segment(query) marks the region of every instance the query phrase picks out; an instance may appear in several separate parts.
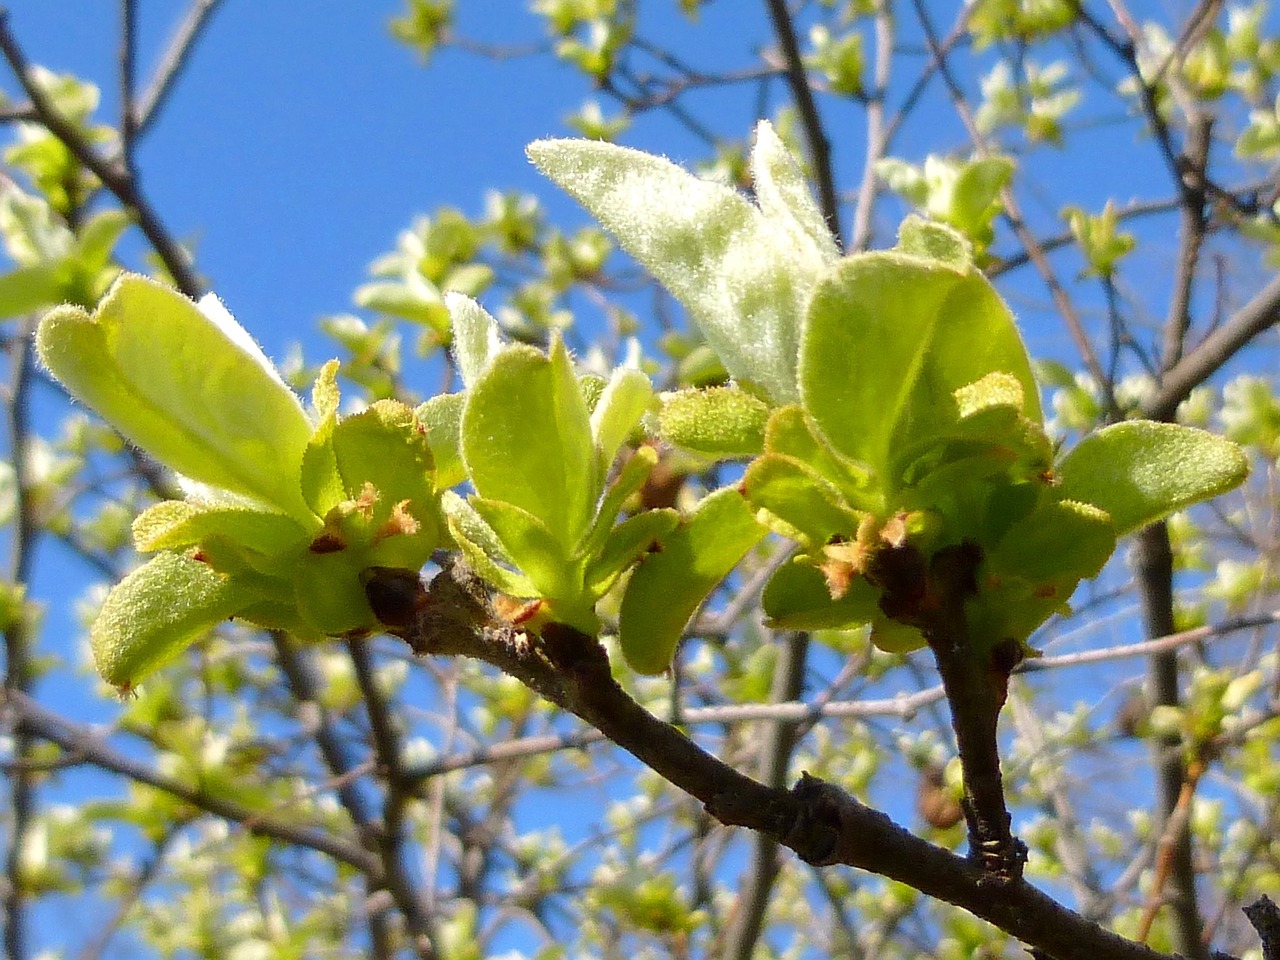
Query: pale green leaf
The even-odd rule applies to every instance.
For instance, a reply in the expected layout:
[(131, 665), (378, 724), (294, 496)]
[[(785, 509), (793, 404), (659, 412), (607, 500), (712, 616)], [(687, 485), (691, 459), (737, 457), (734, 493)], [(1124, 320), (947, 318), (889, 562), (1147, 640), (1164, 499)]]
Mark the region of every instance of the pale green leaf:
[(799, 165), (767, 119), (757, 124), (750, 163), (755, 196), (764, 217), (804, 252), (805, 259), (814, 263), (833, 262), (838, 258), (839, 252), (830, 227), (825, 221)]
[(501, 348), (498, 323), (481, 305), (471, 298), (461, 293), (445, 293), (444, 300), (452, 319), (452, 347), (454, 359), (464, 384), (468, 387), (473, 386)]
[(1181, 508), (1231, 490), (1245, 480), (1249, 469), (1247, 458), (1236, 444), (1205, 431), (1180, 425), (1147, 421), (1131, 421), (1115, 424), (1086, 436), (1063, 460), (1057, 468), (1061, 497), (1093, 504), (1110, 515), (1118, 537), (1160, 519)]
[(109, 594), (91, 630), (91, 642), (96, 668), (105, 681), (125, 691), (182, 651), (190, 642), (255, 599), (208, 565), (175, 553), (161, 553), (127, 576)]
[(743, 457), (759, 454), (763, 449), (765, 429), (769, 414), (769, 407), (758, 398), (735, 387), (714, 387), (703, 390), (690, 389), (662, 395), (658, 421), (658, 432), (663, 439), (675, 445), (694, 452), (713, 457)]
[(648, 377), (639, 369), (632, 367), (618, 367), (613, 372), (593, 408), (590, 419), (592, 433), (599, 451), (601, 468), (606, 469), (611, 465), (619, 450), (647, 411), (653, 396), (653, 390)]
[(814, 257), (812, 243), (798, 249), (790, 235), (726, 185), (699, 179), (662, 158), (601, 142), (555, 140), (532, 143), (527, 151), (538, 168), (581, 202), (688, 310), (727, 369), (740, 382), (761, 391), (776, 403), (796, 400), (795, 365), (798, 335), (808, 294), (825, 261)]
[(128, 438), (162, 462), (194, 480), (266, 503), (302, 521), (315, 519), (301, 494), (300, 465), (312, 429), (301, 405), (253, 341), (216, 300), (206, 299), (200, 307), (175, 291), (141, 276), (126, 275), (117, 280), (92, 316), (75, 307), (59, 307), (42, 320), (36, 342), (42, 361), (76, 398), (85, 402)]
[(480, 496), (516, 505), (537, 517), (568, 550), (577, 543), (590, 524), (601, 489), (587, 408), (563, 344), (554, 344), (551, 357), (524, 345), (512, 345), (496, 356), (468, 394), (462, 420), (461, 447), (468, 474)]
[(835, 450), (870, 467), (886, 485), (897, 481), (885, 474), (894, 453), (936, 433), (955, 412), (954, 391), (997, 371), (1013, 375), (1023, 387), (1025, 416), (1036, 423), (1042, 417), (1029, 361), (1010, 313), (988, 282), (976, 272), (961, 273), (944, 265), (894, 253), (874, 253), (847, 259), (826, 276), (815, 291), (800, 359), (800, 378), (805, 407)]

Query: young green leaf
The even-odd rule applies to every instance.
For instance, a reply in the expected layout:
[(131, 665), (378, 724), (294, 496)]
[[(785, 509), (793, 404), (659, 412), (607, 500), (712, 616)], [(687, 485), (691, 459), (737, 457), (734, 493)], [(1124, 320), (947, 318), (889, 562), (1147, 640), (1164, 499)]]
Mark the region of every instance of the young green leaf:
[(803, 251), (806, 259), (814, 263), (833, 262), (839, 257), (839, 252), (830, 228), (825, 221), (813, 197), (799, 164), (768, 121), (762, 120), (757, 124), (750, 162), (755, 198), (766, 219)]
[(766, 529), (758, 523), (740, 493), (735, 488), (725, 488), (709, 495), (681, 525), (663, 539), (661, 551), (647, 554), (632, 575), (622, 601), (619, 622), (619, 644), (628, 663), (640, 673), (657, 674), (668, 668), (686, 624), (711, 591), (765, 535)]
[(1146, 421), (1128, 421), (1106, 427), (1084, 438), (1057, 467), (1061, 498), (1093, 504), (1111, 515), (1117, 537), (1156, 521), (1181, 508), (1231, 490), (1245, 480), (1249, 469), (1247, 458), (1234, 443), (1204, 431), (1179, 425)]
[(528, 577), (540, 595), (551, 598), (572, 597), (578, 592), (573, 565), (564, 547), (538, 517), (513, 504), (473, 496), (469, 501), (472, 507), (499, 539), (512, 564)]
[(782, 520), (790, 529), (789, 536), (798, 536), (806, 546), (820, 547), (835, 535), (852, 537), (858, 528), (860, 517), (847, 506), (835, 485), (806, 463), (780, 454), (767, 454), (754, 460), (747, 470), (742, 482), (743, 491), (752, 506)]
[(761, 600), (769, 625), (775, 629), (798, 629), (809, 630), (856, 627), (870, 622), (880, 615), (878, 604), (880, 592), (863, 577), (852, 578), (845, 593), (837, 600), (832, 600), (830, 588), (822, 572), (809, 562), (789, 562), (778, 568), (765, 586)]
[(176, 553), (159, 554), (124, 578), (109, 594), (90, 632), (91, 645), (97, 670), (107, 683), (126, 691), (177, 654), (200, 635), (257, 599), (209, 566)]
[(466, 396), (462, 393), (436, 395), (415, 409), (415, 415), (426, 430), (435, 465), (435, 486), (437, 490), (447, 489), (461, 482), (466, 476), (466, 470), (462, 460), (461, 447), (461, 422)]
[(823, 278), (814, 294), (800, 357), (800, 382), (806, 408), (834, 449), (870, 467), (891, 490), (897, 479), (886, 474), (894, 452), (938, 431), (940, 410), (948, 417), (955, 406), (953, 392), (997, 370), (1013, 375), (1023, 386), (1025, 417), (1038, 422), (1041, 415), (1029, 361), (1010, 313), (988, 282), (976, 272), (960, 273), (947, 265), (892, 253), (875, 253), (847, 259)]
[(563, 343), (556, 342), (549, 357), (526, 345), (512, 345), (496, 356), (468, 394), (462, 420), (461, 448), (469, 475), (480, 496), (516, 505), (541, 520), (567, 551), (576, 545), (589, 526), (600, 491), (599, 471), (588, 412)]
[(622, 445), (639, 423), (642, 416), (648, 411), (653, 395), (652, 385), (647, 377), (639, 368), (624, 366), (615, 369), (593, 407), (590, 419), (592, 435), (599, 451), (601, 471), (606, 471), (613, 461)]
[(312, 533), (290, 517), (241, 507), (178, 501), (164, 501), (148, 508), (134, 520), (132, 528), (135, 548), (143, 552), (183, 549), (198, 544), (207, 537), (216, 534), (226, 536), (264, 555), (279, 555), (296, 549), (308, 540)]
[(640, 513), (611, 528), (602, 550), (591, 561), (585, 576), (586, 593), (593, 598), (600, 598), (631, 565), (652, 550), (661, 549), (662, 542), (679, 523), (679, 514), (673, 509), (656, 509)]
[(304, 522), (317, 522), (301, 494), (299, 470), (312, 428), (301, 405), (254, 342), (215, 299), (208, 298), (199, 306), (167, 287), (143, 277), (127, 275), (118, 279), (92, 316), (77, 307), (63, 306), (48, 313), (39, 326), (37, 345), (41, 359), (58, 380), (136, 444), (186, 477), (266, 503)]

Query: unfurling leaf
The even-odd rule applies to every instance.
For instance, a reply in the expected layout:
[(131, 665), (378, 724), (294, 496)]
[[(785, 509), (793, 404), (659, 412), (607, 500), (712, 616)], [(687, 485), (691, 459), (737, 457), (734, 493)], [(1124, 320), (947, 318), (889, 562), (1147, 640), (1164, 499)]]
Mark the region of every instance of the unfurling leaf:
[(299, 470), (312, 428), (300, 403), (249, 336), (213, 297), (197, 305), (172, 289), (140, 276), (125, 275), (116, 282), (92, 315), (77, 307), (63, 306), (48, 313), (40, 324), (36, 343), (42, 360), (57, 379), (134, 443), (184, 476), (273, 507), (303, 522), (317, 523), (301, 494)]

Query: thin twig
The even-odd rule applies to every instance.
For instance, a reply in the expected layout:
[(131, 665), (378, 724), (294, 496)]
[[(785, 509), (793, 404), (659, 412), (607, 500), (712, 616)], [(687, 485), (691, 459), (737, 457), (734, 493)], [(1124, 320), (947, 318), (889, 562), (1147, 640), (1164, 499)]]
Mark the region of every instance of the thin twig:
[(162, 111), (175, 86), (176, 81), (186, 66), (198, 40), (213, 14), (220, 5), (221, 0), (194, 0), (162, 57), (156, 72), (135, 108), (134, 125), (136, 132), (140, 135), (148, 129)]
[(842, 243), (838, 203), (829, 142), (810, 87), (795, 32), (791, 15), (787, 10), (785, 0), (766, 0), (766, 5), (785, 64), (787, 80), (798, 111), (808, 144), (817, 187), (820, 210), (838, 244)]
[(201, 284), (191, 267), (188, 255), (170, 235), (129, 170), (120, 163), (104, 159), (77, 128), (60, 113), (35, 81), (26, 57), (9, 28), (7, 11), (0, 9), (0, 50), (27, 95), (40, 122), (61, 141), (83, 166), (93, 173), (114, 196), (135, 215), (139, 228), (162, 261), (180, 290), (189, 297), (196, 298), (201, 294)]

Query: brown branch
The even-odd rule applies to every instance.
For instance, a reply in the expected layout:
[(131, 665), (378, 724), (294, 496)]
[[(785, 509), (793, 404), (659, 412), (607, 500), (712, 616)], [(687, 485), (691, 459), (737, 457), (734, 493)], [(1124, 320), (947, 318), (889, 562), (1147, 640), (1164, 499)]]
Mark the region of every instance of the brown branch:
[(119, 201), (133, 212), (139, 228), (162, 261), (180, 290), (189, 297), (196, 298), (202, 293), (202, 285), (191, 267), (187, 253), (169, 234), (133, 176), (122, 162), (105, 160), (75, 126), (61, 115), (33, 78), (32, 72), (25, 56), (9, 28), (7, 11), (0, 9), (0, 50), (28, 97), (40, 123), (68, 149), (85, 168), (92, 172)]
[(836, 787), (806, 775), (791, 790), (766, 786), (726, 765), (636, 703), (614, 680), (606, 653), (596, 640), (562, 625), (549, 625), (540, 637), (529, 637), (500, 620), (492, 611), (480, 585), (463, 570), (439, 573), (421, 592), (412, 614), (397, 616), (389, 628), (423, 656), (468, 656), (488, 662), (603, 732), (605, 736), (703, 804), (709, 813), (726, 825), (746, 827), (769, 835), (814, 866), (845, 864), (885, 876), (975, 914), (1055, 960), (1173, 960), (1168, 956), (1120, 937), (1075, 914), (1019, 878), (994, 886), (989, 870), (911, 834), (881, 812), (865, 806)]
[[(1135, 542), (1134, 563), (1139, 583), (1147, 635), (1157, 636), (1171, 632), (1174, 625), (1172, 549), (1166, 524), (1162, 521), (1139, 532)], [(1182, 824), (1170, 846), (1170, 869), (1169, 887), (1181, 952), (1190, 956), (1203, 958), (1209, 955), (1201, 940), (1202, 924), (1194, 892), (1195, 872), (1188, 824)], [(1157, 737), (1154, 744), (1160, 832), (1164, 832), (1176, 809), (1187, 778), (1178, 735)], [(1179, 669), (1175, 652), (1153, 654), (1148, 665), (1148, 697), (1153, 705), (1178, 706), (1180, 701)]]
[(787, 79), (808, 143), (822, 214), (837, 243), (842, 245), (838, 203), (829, 142), (808, 81), (790, 13), (784, 0), (766, 0), (766, 5), (785, 64)]
[(1143, 415), (1156, 420), (1171, 420), (1179, 405), (1195, 387), (1203, 383), (1255, 337), (1280, 322), (1280, 276), (1277, 276), (1183, 357), (1161, 377), (1158, 389), (1145, 405)]
[[(26, 317), (10, 347), (12, 353), (7, 415), (7, 424), (15, 502), (7, 581), (16, 586), (25, 586), (29, 577), (38, 529), (26, 456), (29, 437), (28, 400), (32, 366), (31, 338), (35, 318)], [(5, 922), (4, 947), (9, 960), (25, 960), (27, 955), (26, 932), (26, 907), (27, 899), (22, 864), (26, 830), (35, 813), (35, 777), (27, 765), (32, 758), (33, 736), (20, 719), (13, 724), (13, 755), (19, 766), (11, 772), (9, 841), (5, 856), (4, 911)], [(30, 690), (33, 679), (28, 618), (21, 610), (3, 630), (6, 665), (3, 687), (5, 696), (24, 695)]]

